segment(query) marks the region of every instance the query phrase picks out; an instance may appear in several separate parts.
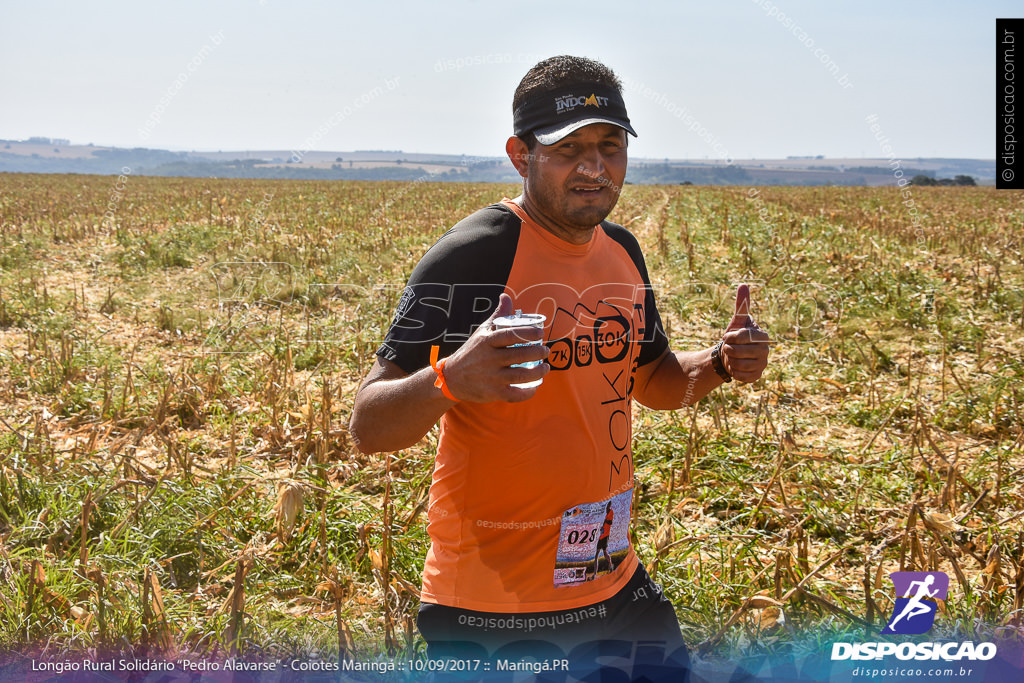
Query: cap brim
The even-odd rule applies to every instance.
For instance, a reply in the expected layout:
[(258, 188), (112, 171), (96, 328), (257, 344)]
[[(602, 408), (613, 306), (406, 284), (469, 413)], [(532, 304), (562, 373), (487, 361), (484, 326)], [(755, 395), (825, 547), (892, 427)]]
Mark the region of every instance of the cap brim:
[(573, 121), (568, 123), (550, 127), (537, 129), (533, 131), (534, 135), (539, 143), (545, 145), (554, 144), (571, 133), (585, 126), (597, 123), (606, 123), (615, 125), (622, 128), (635, 137), (638, 136), (631, 126), (620, 121), (605, 117), (598, 116)]

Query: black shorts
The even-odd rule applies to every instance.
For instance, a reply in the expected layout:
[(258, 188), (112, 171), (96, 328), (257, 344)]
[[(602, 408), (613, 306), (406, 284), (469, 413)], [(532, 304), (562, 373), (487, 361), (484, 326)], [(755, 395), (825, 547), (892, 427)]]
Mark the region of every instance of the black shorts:
[(564, 681), (569, 673), (581, 680), (592, 672), (611, 668), (621, 670), (633, 681), (646, 676), (649, 680), (686, 681), (689, 668), (689, 657), (672, 604), (640, 564), (629, 581), (614, 597), (580, 608), (547, 612), (517, 613), (482, 612), (423, 602), (419, 610), (417, 625), (428, 647), (428, 657), (453, 662), (480, 661), (475, 670), (459, 677), (475, 680), (499, 680), (511, 671), (531, 671), (538, 681)]

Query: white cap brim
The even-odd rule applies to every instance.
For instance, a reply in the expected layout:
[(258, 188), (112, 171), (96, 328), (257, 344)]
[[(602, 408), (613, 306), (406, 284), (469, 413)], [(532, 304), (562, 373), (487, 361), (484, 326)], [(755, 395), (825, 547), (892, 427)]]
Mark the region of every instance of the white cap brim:
[(571, 133), (585, 126), (597, 123), (607, 123), (619, 126), (637, 138), (636, 132), (629, 125), (610, 118), (597, 116), (573, 121), (569, 123), (556, 126), (533, 130), (534, 135), (539, 143), (545, 145), (551, 145), (565, 137)]

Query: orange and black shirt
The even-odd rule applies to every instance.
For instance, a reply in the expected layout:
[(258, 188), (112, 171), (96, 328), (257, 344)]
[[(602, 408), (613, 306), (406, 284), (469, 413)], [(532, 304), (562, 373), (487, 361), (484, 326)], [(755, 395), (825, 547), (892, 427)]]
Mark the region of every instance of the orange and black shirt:
[[(444, 414), (430, 492), (428, 527), (431, 543), (423, 573), (422, 601), (472, 610), (509, 613), (570, 609), (605, 600), (626, 584), (638, 564), (628, 539), (630, 492), (633, 486), (631, 399), (635, 368), (657, 360), (668, 347), (640, 247), (631, 232), (605, 220), (588, 243), (574, 246), (535, 224), (518, 205), (507, 199), (475, 212), (448, 231), (427, 251), (413, 272), (399, 302), (394, 319), (377, 355), (411, 374), (428, 365), (431, 345), (440, 345), (440, 357), (451, 355), (494, 312), (501, 292), (509, 293), (517, 310), (546, 315), (544, 338), (552, 370), (532, 398), (520, 403), (458, 403)], [(609, 502), (618, 510), (611, 534), (615, 571), (598, 577), (587, 574)], [(597, 513), (590, 535), (582, 525), (587, 508)], [(569, 542), (592, 544), (574, 555)]]

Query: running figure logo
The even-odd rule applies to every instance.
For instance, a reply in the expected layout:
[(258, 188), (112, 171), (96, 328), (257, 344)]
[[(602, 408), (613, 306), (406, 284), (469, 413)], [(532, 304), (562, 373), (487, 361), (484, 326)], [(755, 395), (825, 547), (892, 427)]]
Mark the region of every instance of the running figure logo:
[(947, 596), (949, 580), (944, 572), (915, 572), (905, 571), (892, 573), (890, 577), (894, 584), (896, 597), (892, 618), (881, 632), (883, 634), (892, 634), (913, 635), (925, 633), (932, 627), (937, 609), (937, 600), (945, 600)]
[(614, 521), (614, 515), (612, 503), (610, 500), (606, 507), (606, 516), (602, 525), (601, 530), (594, 557), (594, 575), (596, 578), (598, 571), (600, 558), (602, 551), (607, 561), (608, 569), (608, 574), (614, 570), (613, 560), (608, 551), (608, 544), (612, 526)]

